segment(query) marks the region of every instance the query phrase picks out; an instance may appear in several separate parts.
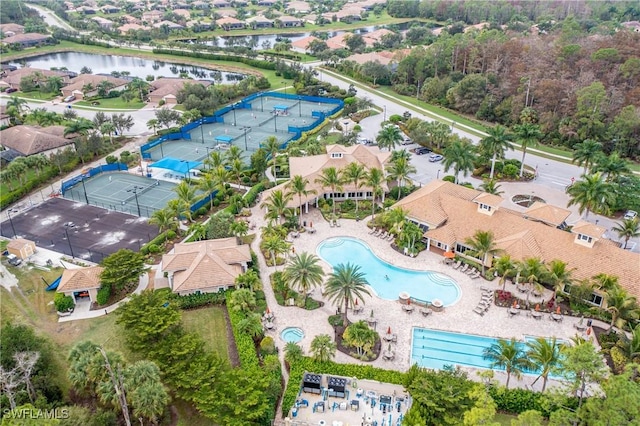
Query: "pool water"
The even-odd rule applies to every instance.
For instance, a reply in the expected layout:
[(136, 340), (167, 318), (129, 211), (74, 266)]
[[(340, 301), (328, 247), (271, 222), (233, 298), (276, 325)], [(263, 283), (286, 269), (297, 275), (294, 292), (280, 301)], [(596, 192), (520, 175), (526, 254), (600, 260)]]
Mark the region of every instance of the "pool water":
[(299, 343), (304, 336), (304, 332), (300, 328), (296, 327), (289, 327), (282, 330), (281, 334), (281, 338), (286, 342)]
[(413, 298), (426, 302), (430, 302), (435, 299), (440, 299), (445, 307), (456, 303), (460, 297), (461, 291), (456, 282), (448, 276), (432, 271), (425, 271), (411, 270), (397, 267), (382, 260), (373, 253), (367, 244), (357, 239), (340, 237), (341, 238), (330, 238), (322, 242), (317, 249), (318, 255), (334, 267), (341, 263), (350, 263), (359, 265), (367, 281), (379, 297), (390, 300), (397, 300), (400, 292), (406, 292)]
[[(497, 343), (498, 339), (490, 337), (442, 331), (422, 328), (413, 328), (411, 362), (423, 367), (442, 370), (446, 366), (456, 365), (479, 368), (492, 369), (491, 361), (483, 359), (484, 350)], [(536, 340), (532, 337), (527, 337), (525, 342), (520, 343), (524, 346), (526, 342)], [(493, 370), (502, 370), (497, 367)], [(559, 339), (557, 343), (563, 343)], [(531, 374), (537, 373), (532, 371)]]

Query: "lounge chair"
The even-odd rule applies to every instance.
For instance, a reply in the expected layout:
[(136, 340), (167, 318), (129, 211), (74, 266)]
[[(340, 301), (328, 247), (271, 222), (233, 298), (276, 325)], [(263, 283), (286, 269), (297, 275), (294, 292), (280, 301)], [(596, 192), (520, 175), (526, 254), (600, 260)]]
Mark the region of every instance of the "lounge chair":
[(385, 239), (387, 238), (389, 234), (387, 233), (389, 232), (385, 231), (382, 234), (378, 235), (380, 238)]
[(377, 237), (378, 236), (381, 234), (382, 230), (383, 229), (376, 229), (372, 234), (372, 235)]
[(460, 260), (458, 260), (453, 266), (454, 269), (458, 269), (462, 265), (462, 261)]
[(391, 241), (395, 240), (395, 235), (393, 234), (389, 234), (389, 238), (388, 236), (387, 240)]
[(471, 275), (476, 273), (479, 271), (476, 268), (472, 267), (465, 272), (467, 275)]
[(369, 234), (373, 234), (376, 233), (377, 229), (378, 228), (374, 227), (373, 228), (369, 233)]
[(489, 287), (484, 286), (480, 286), (480, 289), (483, 291), (492, 292), (495, 290)]
[(466, 271), (469, 267), (469, 265), (468, 264), (464, 264), (460, 270), (462, 272), (466, 272)]
[(494, 298), (494, 296), (492, 295), (484, 295), (481, 297), (481, 301), (493, 302)]
[(341, 226), (339, 221), (337, 219), (335, 222), (336, 227), (340, 227)]
[(471, 276), (471, 278), (475, 280), (476, 279), (480, 278), (483, 275), (480, 273), (478, 273)]
[(485, 312), (486, 314), (486, 309), (485, 309), (481, 307), (477, 307), (472, 311), (474, 312), (481, 316), (484, 316)]
[(331, 220), (328, 222), (330, 223), (330, 227), (332, 228), (336, 225), (334, 225), (334, 222), (335, 221)]

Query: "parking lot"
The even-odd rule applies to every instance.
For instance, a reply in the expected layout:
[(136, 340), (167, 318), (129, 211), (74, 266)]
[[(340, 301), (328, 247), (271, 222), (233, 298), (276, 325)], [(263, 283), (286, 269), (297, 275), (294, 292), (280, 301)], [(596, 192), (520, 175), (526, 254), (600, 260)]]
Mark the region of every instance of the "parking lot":
[(121, 249), (129, 249), (137, 252), (140, 247), (155, 237), (158, 233), (157, 227), (148, 224), (146, 218), (141, 218), (59, 198), (52, 198), (41, 204), (6, 218), (0, 225), (0, 233), (7, 238), (12, 238), (16, 235), (35, 242), (36, 246), (65, 254), (65, 255), (98, 263), (105, 257)]

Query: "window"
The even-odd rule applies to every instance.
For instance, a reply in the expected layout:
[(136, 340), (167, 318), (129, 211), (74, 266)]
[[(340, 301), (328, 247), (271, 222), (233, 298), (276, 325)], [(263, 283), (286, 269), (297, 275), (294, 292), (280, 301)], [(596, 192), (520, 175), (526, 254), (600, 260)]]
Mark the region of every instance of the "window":
[(482, 210), (491, 211), (491, 206), (484, 204), (480, 203), (480, 207)]
[(331, 158), (341, 158), (343, 157), (343, 153), (332, 153), (330, 154)]
[(592, 237), (591, 237), (587, 235), (582, 234), (578, 234), (578, 239), (590, 243), (592, 242)]
[(595, 305), (600, 306), (602, 305), (603, 301), (603, 297), (597, 294), (593, 293), (592, 293), (587, 301), (588, 302)]

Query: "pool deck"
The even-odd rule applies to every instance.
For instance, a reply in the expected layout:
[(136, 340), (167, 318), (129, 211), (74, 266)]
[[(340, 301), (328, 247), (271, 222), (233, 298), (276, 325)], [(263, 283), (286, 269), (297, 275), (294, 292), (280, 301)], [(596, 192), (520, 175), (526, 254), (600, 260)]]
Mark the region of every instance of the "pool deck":
[[(406, 313), (399, 302), (381, 299), (376, 296), (366, 297), (358, 303), (364, 303), (363, 313), (355, 314), (349, 309), (348, 316), (351, 321), (366, 320), (372, 315), (377, 320), (376, 328), (383, 336), (389, 327), (397, 336), (397, 342), (389, 344), (396, 357), (392, 360), (385, 360), (382, 356), (370, 363), (364, 363), (338, 351), (335, 357), (335, 362), (368, 364), (387, 369), (405, 371), (411, 366), (411, 343), (413, 326), (502, 338), (551, 337), (568, 340), (579, 332), (573, 326), (578, 322), (577, 318), (567, 317), (561, 322), (552, 321), (546, 313), (539, 320), (529, 316), (524, 312), (511, 318), (507, 309), (492, 305), (483, 317), (473, 312), (482, 295), (481, 286), (498, 289), (498, 281), (489, 282), (481, 278), (473, 280), (467, 275), (444, 264), (441, 256), (428, 252), (422, 252), (415, 258), (405, 256), (393, 250), (388, 242), (369, 234), (370, 230), (366, 225), (367, 221), (340, 220), (341, 227), (330, 227), (318, 210), (313, 209), (303, 215), (302, 220), (313, 222), (316, 233), (302, 233), (294, 241), (295, 253), (304, 251), (316, 254), (316, 248), (324, 239), (341, 236), (357, 238), (367, 243), (380, 259), (400, 267), (436, 271), (449, 276), (457, 282), (461, 289), (461, 296), (458, 302), (426, 317), (421, 314), (417, 306), (413, 313)], [(311, 295), (314, 299), (323, 301), (325, 305), (317, 310), (309, 311), (296, 307), (278, 306), (269, 283), (268, 275), (275, 271), (275, 267), (267, 267), (262, 256), (258, 256), (268, 305), (276, 318), (276, 329), (268, 332), (273, 336), (277, 346), (283, 348), (285, 343), (280, 337), (279, 332), (286, 327), (300, 327), (306, 334), (300, 343), (305, 353), (309, 353), (310, 344), (315, 336), (321, 334), (334, 335), (333, 329), (326, 319), (336, 313), (336, 307), (323, 296), (320, 288), (316, 288)], [(530, 387), (537, 376), (523, 375), (521, 379), (511, 378), (510, 387)], [(254, 207), (251, 219), (259, 228), (265, 225), (264, 210)], [(487, 370), (462, 367), (473, 379), (480, 380), (476, 373)], [(506, 382), (506, 372), (496, 371), (493, 379), (502, 383)], [(259, 236), (253, 243), (253, 249), (259, 253)], [(330, 265), (322, 261), (323, 268), (328, 275), (331, 271)], [(540, 390), (543, 383), (540, 379), (533, 388)], [(550, 292), (546, 289), (543, 298), (549, 300)], [(558, 385), (553, 380), (549, 380), (548, 387)], [(515, 292), (515, 286), (508, 285), (507, 290)], [(383, 341), (383, 349), (388, 349), (389, 343)], [(541, 299), (530, 298), (533, 304)], [(282, 270), (284, 266), (279, 266), (276, 270)]]

